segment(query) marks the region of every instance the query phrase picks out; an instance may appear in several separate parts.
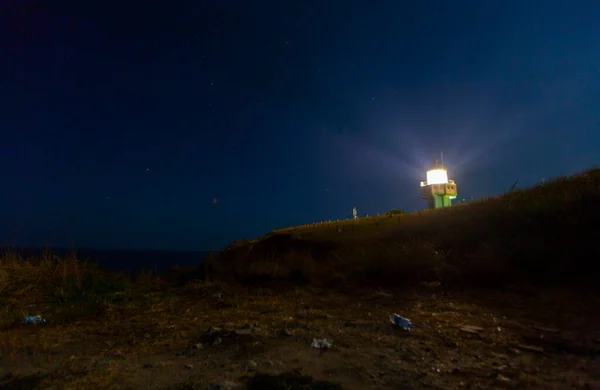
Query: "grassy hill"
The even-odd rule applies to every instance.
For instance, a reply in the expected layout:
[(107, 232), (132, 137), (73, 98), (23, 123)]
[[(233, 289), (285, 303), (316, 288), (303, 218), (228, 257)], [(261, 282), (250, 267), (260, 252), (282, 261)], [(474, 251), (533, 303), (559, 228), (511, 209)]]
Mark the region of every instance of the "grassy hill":
[(384, 285), (401, 285), (414, 282), (437, 281), (495, 287), (521, 283), (552, 285), (583, 284), (597, 285), (593, 270), (600, 253), (600, 170), (593, 170), (567, 178), (560, 178), (535, 187), (456, 207), (401, 215), (389, 215), (291, 228), (275, 231), (260, 239), (233, 244), (209, 262), (208, 268), (216, 278), (246, 282), (289, 281), (296, 283), (337, 284), (354, 283)]

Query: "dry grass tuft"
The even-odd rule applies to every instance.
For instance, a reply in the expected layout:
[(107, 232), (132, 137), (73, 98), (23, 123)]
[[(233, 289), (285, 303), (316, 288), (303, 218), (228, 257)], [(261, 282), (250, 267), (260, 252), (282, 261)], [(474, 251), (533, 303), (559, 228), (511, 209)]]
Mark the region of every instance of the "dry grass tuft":
[(102, 271), (94, 264), (78, 259), (75, 252), (65, 258), (60, 258), (51, 252), (46, 250), (39, 258), (24, 258), (16, 252), (7, 252), (0, 256), (0, 327), (11, 325), (15, 320), (17, 315), (21, 317), (37, 305), (44, 304), (64, 304), (79, 301), (93, 294), (109, 292), (123, 289), (127, 281), (117, 275), (110, 275)]

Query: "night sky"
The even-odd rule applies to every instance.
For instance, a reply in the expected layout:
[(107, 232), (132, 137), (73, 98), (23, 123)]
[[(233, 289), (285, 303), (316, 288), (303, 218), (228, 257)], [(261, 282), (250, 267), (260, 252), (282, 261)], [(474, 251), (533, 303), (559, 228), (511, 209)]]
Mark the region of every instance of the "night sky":
[(395, 1), (320, 0), (290, 1), (242, 0), (129, 2), (0, 0), (0, 245), (74, 245), (78, 247), (205, 250), (220, 249), (232, 241), (258, 237), (280, 227), (351, 217), (355, 205), (360, 215), (383, 213), (395, 207), (409, 211), (426, 208), (418, 184), (440, 150), (461, 197), (476, 199), (504, 192), (518, 179), (518, 188), (533, 185), (544, 179), (582, 171), (600, 162), (600, 2), (596, 0), (534, 1)]

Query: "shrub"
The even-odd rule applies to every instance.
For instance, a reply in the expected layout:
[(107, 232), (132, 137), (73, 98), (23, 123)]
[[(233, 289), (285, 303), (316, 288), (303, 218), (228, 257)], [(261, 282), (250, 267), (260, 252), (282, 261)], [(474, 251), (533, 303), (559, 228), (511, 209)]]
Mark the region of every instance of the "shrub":
[(388, 215), (399, 215), (404, 214), (406, 213), (402, 210), (398, 209), (392, 209), (385, 214)]

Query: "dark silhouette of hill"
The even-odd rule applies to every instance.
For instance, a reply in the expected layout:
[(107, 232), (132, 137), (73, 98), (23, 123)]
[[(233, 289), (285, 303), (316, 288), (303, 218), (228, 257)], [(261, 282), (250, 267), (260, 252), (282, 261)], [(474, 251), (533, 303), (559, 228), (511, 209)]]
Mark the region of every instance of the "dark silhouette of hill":
[(451, 284), (499, 287), (515, 284), (598, 286), (596, 268), (600, 252), (600, 170), (596, 169), (566, 178), (559, 178), (534, 187), (451, 208), (396, 215), (388, 215), (290, 228), (273, 232), (261, 239), (233, 244), (207, 263), (215, 278), (262, 283), (267, 281), (316, 284), (345, 283), (364, 285), (395, 286), (420, 282), (440, 281), (447, 285)]

